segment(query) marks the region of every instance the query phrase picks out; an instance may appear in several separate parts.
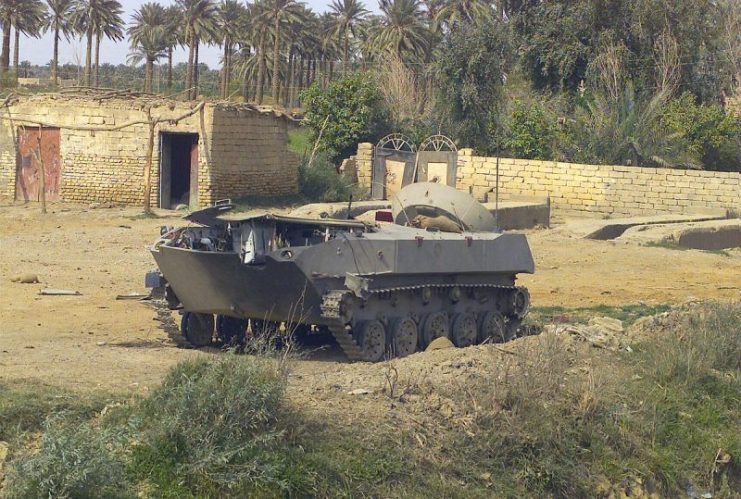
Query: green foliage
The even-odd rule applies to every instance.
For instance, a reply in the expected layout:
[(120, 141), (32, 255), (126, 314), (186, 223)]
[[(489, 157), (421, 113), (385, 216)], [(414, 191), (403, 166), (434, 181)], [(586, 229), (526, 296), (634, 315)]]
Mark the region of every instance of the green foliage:
[(367, 198), (367, 192), (351, 180), (347, 175), (338, 172), (335, 166), (330, 162), (325, 153), (318, 153), (311, 165), (308, 164), (308, 158), (304, 158), (298, 169), (299, 192), (308, 200), (315, 202), (334, 202), (349, 201), (350, 195), (357, 201)]
[(111, 431), (94, 427), (91, 423), (82, 423), (76, 418), (62, 413), (45, 422), (40, 452), (13, 461), (6, 480), (7, 497), (14, 498), (54, 497), (94, 498), (99, 497), (126, 497), (126, 486), (122, 456), (116, 451), (126, 428)]
[(593, 54), (593, 30), (591, 8), (588, 2), (582, 1), (573, 2), (542, 2), (528, 11), (527, 16), (518, 19), (519, 32), (524, 35), (523, 52), (523, 64), (527, 71), (534, 86), (539, 89), (548, 88), (555, 90), (575, 90), (585, 77), (587, 66)]
[(438, 107), (453, 130), (457, 142), (460, 147), (473, 147), (480, 153), (489, 153), (496, 150), (497, 137), (502, 134), (499, 114), (503, 98), (503, 79), (512, 57), (511, 36), (507, 25), (499, 23), (463, 27), (452, 32), (439, 46), (436, 55), (434, 70), (438, 83)]
[(288, 135), (288, 150), (302, 158), (310, 154), (313, 145), (310, 139), (310, 131), (305, 128), (302, 127), (289, 130)]
[(544, 105), (538, 102), (525, 102), (517, 100), (508, 118), (505, 143), (505, 147), (514, 158), (546, 160), (552, 159), (554, 145), (557, 135), (557, 117), (550, 112)]
[(680, 98), (670, 102), (662, 117), (663, 124), (671, 131), (682, 135), (687, 142), (689, 151), (702, 159), (703, 166), (710, 170), (741, 171), (741, 119), (724, 111), (722, 107), (717, 104), (698, 104), (696, 98), (691, 93), (685, 93)]
[(657, 167), (692, 167), (698, 165), (698, 159), (688, 151), (682, 135), (667, 129), (662, 122), (662, 117), (666, 108), (669, 96), (667, 92), (661, 91), (649, 96), (642, 96), (635, 93), (632, 86), (628, 84), (614, 99), (600, 92), (596, 92), (585, 108), (577, 112), (576, 119), (569, 137), (575, 142), (572, 147), (575, 156), (567, 159), (585, 163), (616, 164)]
[(323, 90), (317, 81), (301, 94), (305, 105), (305, 120), (308, 127), (312, 132), (311, 141), (315, 141), (321, 134), (319, 142), (321, 150), (327, 153), (332, 161), (337, 161), (354, 153), (358, 142), (374, 142), (387, 132), (388, 113), (384, 106), (384, 99), (374, 80), (366, 73), (351, 73), (331, 83)]
[(533, 307), (526, 318), (527, 323), (551, 323), (556, 322), (587, 323), (591, 317), (604, 316), (621, 320), (625, 326), (629, 326), (641, 318), (669, 311), (671, 307), (665, 304), (653, 305), (642, 303), (638, 304), (620, 305), (616, 306), (600, 305), (576, 308), (567, 308), (558, 306), (544, 307)]

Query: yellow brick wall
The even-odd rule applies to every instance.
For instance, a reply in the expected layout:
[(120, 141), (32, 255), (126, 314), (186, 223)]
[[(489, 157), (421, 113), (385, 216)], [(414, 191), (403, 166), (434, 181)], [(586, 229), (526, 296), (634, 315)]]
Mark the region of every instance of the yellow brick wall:
[[(136, 100), (120, 100), (100, 101), (58, 97), (41, 96), (23, 99), (3, 112), (0, 122), (0, 194), (14, 198), (16, 161), (15, 136), (18, 127), (27, 120), (60, 126), (60, 155), (61, 163), (60, 196), (62, 200), (78, 202), (113, 202), (125, 204), (142, 204), (148, 136), (148, 125), (140, 124), (115, 131), (70, 130), (68, 126), (111, 126), (147, 119), (143, 103)], [(207, 104), (203, 111), (173, 124), (159, 124), (155, 134), (152, 176), (152, 205), (157, 206), (159, 194), (159, 132), (199, 133), (198, 206), (205, 206), (220, 198), (253, 195), (289, 194), (297, 191), (297, 172), (295, 162), (290, 160), (287, 153), (287, 134), (285, 120), (270, 113), (263, 113), (243, 107)], [(189, 111), (194, 104), (163, 101), (152, 107), (152, 115), (159, 117), (177, 117)]]
[[(552, 205), (558, 209), (571, 212), (584, 212), (614, 215), (677, 213), (695, 209), (720, 208), (741, 211), (741, 174), (733, 172), (723, 172), (600, 165), (590, 165), (543, 161), (500, 158), (500, 196), (504, 199), (519, 196), (550, 196)], [(457, 188), (471, 191), (481, 200), (494, 190), (496, 183), (496, 158), (475, 156), (470, 149), (464, 149), (459, 152), (457, 175)]]

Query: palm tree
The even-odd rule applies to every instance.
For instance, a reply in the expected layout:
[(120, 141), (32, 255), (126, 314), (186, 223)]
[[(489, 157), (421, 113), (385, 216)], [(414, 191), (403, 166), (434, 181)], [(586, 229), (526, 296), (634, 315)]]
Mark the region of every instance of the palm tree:
[(270, 29), (268, 17), (266, 13), (268, 9), (267, 0), (256, 0), (250, 7), (251, 29), (251, 38), (256, 50), (253, 60), (256, 67), (255, 99), (258, 104), (262, 104), (263, 100), (265, 76), (267, 71), (266, 50), (267, 42), (270, 36)]
[(245, 26), (246, 9), (236, 0), (223, 0), (220, 6), (217, 19), (218, 27), (218, 33), (220, 42), (224, 49), (222, 70), (221, 93), (222, 98), (228, 98), (232, 67), (232, 59), (235, 43), (240, 33), (244, 30)]
[(129, 56), (129, 62), (137, 63), (143, 59), (145, 60), (145, 81), (144, 92), (152, 92), (153, 66), (157, 60), (167, 55), (168, 40), (167, 35), (168, 21), (166, 15), (166, 9), (158, 3), (146, 3), (132, 15), (132, 23), (127, 32), (130, 39), (132, 51)]
[(183, 14), (179, 6), (175, 5), (171, 5), (165, 8), (165, 13), (167, 24), (166, 32), (167, 42), (167, 57), (168, 61), (167, 80), (167, 88), (172, 88), (173, 70), (173, 52), (176, 46), (180, 46), (184, 45), (184, 32), (182, 22)]
[(86, 37), (86, 57), (83, 83), (88, 86), (97, 85), (97, 81), (94, 82), (92, 70), (93, 66), (92, 57), (94, 36), (96, 41), (96, 69), (99, 61), (100, 37), (105, 36), (115, 40), (123, 40), (123, 32), (122, 5), (116, 0), (75, 0), (72, 19), (76, 31)]
[(10, 45), (12, 32), (15, 27), (16, 48), (14, 60), (16, 68), (16, 77), (19, 55), (18, 44), (20, 32), (33, 36), (39, 35), (45, 21), (46, 11), (44, 4), (39, 0), (0, 0), (0, 23), (3, 29), (3, 36), (2, 51), (0, 55), (0, 86), (4, 85), (6, 76), (10, 66)]
[(279, 78), (281, 58), (280, 56), (281, 46), (281, 30), (283, 24), (289, 24), (300, 17), (300, 5), (294, 0), (268, 0), (267, 9), (263, 11), (263, 15), (267, 20), (271, 21), (273, 42), (274, 43), (273, 52), (272, 94), (275, 104), (278, 104), (279, 97), (280, 77)]
[(349, 58), (349, 40), (350, 36), (356, 37), (356, 29), (359, 23), (361, 23), (369, 11), (365, 9), (364, 4), (358, 0), (333, 0), (330, 6), (331, 13), (335, 18), (335, 34), (343, 40), (344, 64), (346, 70), (348, 68)]
[(72, 14), (73, 0), (47, 0), (49, 8), (50, 14), (47, 18), (46, 28), (54, 31), (54, 43), (51, 75), (52, 85), (58, 85), (58, 57), (60, 34), (64, 36), (68, 42), (74, 31), (71, 21)]
[(383, 14), (380, 30), (377, 35), (375, 42), (380, 51), (390, 51), (404, 61), (404, 52), (408, 52), (416, 57), (423, 53), (429, 44), (429, 31), (423, 20), (423, 14), (419, 0), (381, 0), (380, 7)]
[(496, 13), (494, 5), (490, 1), (484, 0), (446, 0), (444, 5), (440, 8), (435, 19), (437, 24), (446, 26), (449, 31), (455, 24), (460, 23), (479, 24), (494, 19)]
[(181, 7), (183, 14), (183, 25), (185, 26), (184, 41), (189, 50), (186, 80), (186, 89), (189, 98), (194, 99), (198, 94), (198, 50), (201, 41), (216, 38), (218, 6), (213, 0), (177, 0), (177, 4)]
[(22, 33), (27, 36), (38, 38), (41, 36), (48, 15), (45, 4), (40, 0), (26, 0), (21, 2), (17, 3), (17, 8), (12, 22), (15, 29), (14, 50), (13, 65), (16, 81), (19, 73), (20, 39), (20, 34)]

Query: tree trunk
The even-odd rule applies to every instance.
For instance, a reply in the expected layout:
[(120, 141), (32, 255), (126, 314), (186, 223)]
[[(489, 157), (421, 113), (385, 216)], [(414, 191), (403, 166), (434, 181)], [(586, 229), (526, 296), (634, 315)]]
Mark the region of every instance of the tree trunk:
[(151, 213), (151, 192), (152, 186), (151, 177), (153, 157), (155, 126), (155, 122), (152, 118), (150, 113), (148, 110), (147, 115), (149, 124), (147, 153), (144, 176), (144, 213)]
[(344, 71), (346, 74), (348, 70), (349, 56), (349, 30), (346, 30), (345, 36), (344, 39)]
[(152, 93), (153, 71), (153, 60), (147, 58), (146, 62), (145, 71), (145, 84), (144, 93)]
[(18, 80), (19, 74), (19, 53), (20, 33), (17, 27), (15, 28), (14, 49), (13, 64), (15, 76), (14, 77), (15, 82), (19, 81)]
[(173, 66), (173, 49), (172, 46), (168, 47), (168, 65), (167, 82), (167, 86), (169, 90), (172, 86)]
[(256, 100), (258, 104), (263, 104), (263, 90), (265, 75), (265, 70), (266, 62), (264, 56), (264, 37), (257, 48), (256, 52), (258, 68), (256, 87)]
[(190, 98), (193, 82), (192, 78), (193, 72), (194, 50), (193, 39), (189, 26), (186, 30), (186, 43), (189, 49), (188, 54), (188, 59), (186, 71), (185, 94), (186, 98)]
[(10, 15), (8, 15), (3, 21), (3, 35), (2, 52), (0, 55), (0, 87), (4, 86), (6, 83), (7, 72), (9, 71), (10, 57), (11, 25)]
[(100, 52), (101, 34), (96, 32), (95, 58), (94, 81), (94, 85), (97, 89), (99, 86), (99, 68)]
[(84, 85), (89, 87), (91, 84), (92, 52), (93, 36), (93, 30), (92, 25), (87, 28), (86, 60), (84, 76)]
[(282, 86), (281, 97), (283, 107), (288, 107), (289, 103), (289, 94), (293, 86), (293, 56), (292, 49), (289, 49), (287, 68), (286, 76), (283, 87)]
[(195, 45), (194, 48), (195, 54), (194, 54), (193, 77), (193, 90), (192, 94), (191, 99), (197, 99), (199, 92), (199, 49), (200, 41), (198, 37), (195, 37), (194, 41)]
[(52, 85), (58, 85), (58, 60), (59, 38), (59, 30), (57, 27), (55, 30), (54, 37), (53, 58), (52, 62), (51, 75)]
[(280, 80), (279, 76), (280, 66), (280, 16), (276, 14), (275, 25), (274, 23), (275, 36), (273, 68), (272, 83), (272, 95), (275, 105), (279, 105), (279, 86)]
[(229, 64), (229, 54), (230, 50), (228, 37), (224, 39), (224, 50), (222, 71), (221, 92), (222, 99), (226, 99), (228, 95), (228, 86)]

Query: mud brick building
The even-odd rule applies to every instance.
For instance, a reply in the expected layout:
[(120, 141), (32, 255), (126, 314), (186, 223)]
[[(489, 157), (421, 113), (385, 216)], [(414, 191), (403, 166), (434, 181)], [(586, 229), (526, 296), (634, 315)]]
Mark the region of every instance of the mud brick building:
[(152, 97), (134, 97), (111, 93), (71, 93), (18, 97), (0, 111), (0, 196), (21, 201), (39, 199), (41, 184), (40, 173), (43, 162), (46, 199), (78, 202), (110, 202), (135, 205), (143, 203), (149, 132), (149, 118), (164, 120), (182, 118), (172, 122), (159, 122), (155, 127), (151, 176), (151, 205), (170, 209), (180, 204), (188, 204), (192, 208), (207, 206), (216, 200), (251, 195), (282, 195), (297, 192), (297, 164), (287, 150), (287, 118), (271, 109), (222, 103), (188, 103)]

